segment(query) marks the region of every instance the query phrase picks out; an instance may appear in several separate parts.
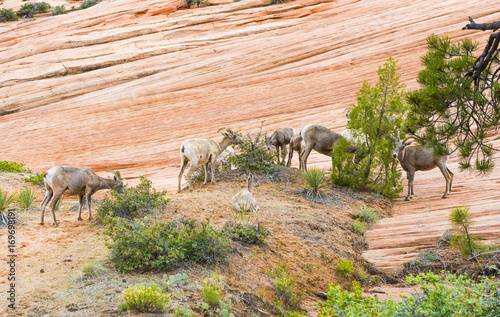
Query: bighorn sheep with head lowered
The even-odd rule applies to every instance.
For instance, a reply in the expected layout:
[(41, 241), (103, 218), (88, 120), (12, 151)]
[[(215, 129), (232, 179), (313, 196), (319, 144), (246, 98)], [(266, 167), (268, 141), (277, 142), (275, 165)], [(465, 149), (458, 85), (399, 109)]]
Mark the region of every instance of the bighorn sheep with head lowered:
[(320, 153), (331, 157), (332, 153), (332, 148), (337, 142), (341, 140), (342, 136), (339, 134), (330, 130), (325, 127), (318, 125), (312, 124), (303, 128), (301, 132), (302, 141), (302, 145), (303, 149), (299, 157), (301, 165), (301, 170), (306, 171), (307, 169), (307, 160), (310, 153), (313, 149)]
[[(207, 184), (207, 168), (209, 163), (211, 166), (211, 181), (215, 184), (215, 166), (219, 155), (231, 144), (241, 144), (244, 140), (229, 128), (225, 128), (221, 133), (224, 137), (220, 143), (210, 139), (190, 139), (186, 140), (182, 143), (180, 151), (181, 161), (181, 168), (178, 177), (178, 191), (181, 192), (181, 181), (183, 173), (187, 166), (188, 162), (192, 162), (187, 175), (188, 185), (189, 189), (192, 190), (191, 177), (192, 174), (198, 165), (202, 164), (205, 173), (204, 184)], [(222, 127), (218, 132), (224, 129)]]
[(301, 169), (300, 158), (300, 154), (302, 151), (302, 137), (300, 133), (299, 134), (295, 134), (292, 138), (290, 142), (290, 146), (288, 160), (286, 166), (289, 167), (291, 166), (291, 162), (293, 157), (293, 153), (294, 151), (298, 152), (299, 156), (299, 169)]
[(253, 196), (254, 185), (255, 186), (259, 185), (256, 178), (253, 174), (247, 175), (247, 189), (242, 190), (232, 197), (231, 203), (234, 209), (241, 212), (245, 211), (249, 211), (256, 212), (259, 208), (256, 201)]
[(411, 145), (412, 142), (407, 138), (401, 142), (398, 134), (398, 138), (394, 138), (395, 142), (395, 149), (393, 153), (393, 157), (397, 157), (403, 169), (407, 172), (408, 186), (408, 194), (404, 201), (409, 201), (414, 194), (414, 177), (415, 171), (427, 171), (438, 167), (446, 180), (446, 189), (442, 198), (445, 198), (450, 193), (452, 186), (452, 182), (454, 174), (450, 171), (446, 165), (449, 155), (443, 155), (439, 156), (434, 154), (434, 149), (429, 147)]
[(285, 153), (286, 158), (286, 145), (289, 144), (292, 138), (296, 131), (291, 127), (285, 127), (275, 130), (270, 137), (265, 136), (265, 143), (269, 151), (273, 145), (276, 149), (278, 156), (278, 164), (280, 161), (280, 156), (284, 149)]
[(40, 224), (44, 226), (44, 212), (47, 204), (51, 201), (50, 207), (51, 207), (54, 226), (58, 226), (55, 215), (54, 209), (57, 203), (63, 194), (68, 195), (77, 195), (79, 202), (78, 220), (82, 220), (81, 216), (81, 212), (84, 202), (84, 196), (87, 200), (88, 212), (88, 219), (91, 220), (91, 196), (96, 192), (102, 189), (112, 189), (118, 192), (123, 192), (123, 183), (119, 171), (109, 171), (114, 174), (114, 178), (104, 178), (97, 175), (91, 168), (87, 167), (55, 166), (48, 171), (44, 178), (46, 193), (41, 205), (41, 220)]

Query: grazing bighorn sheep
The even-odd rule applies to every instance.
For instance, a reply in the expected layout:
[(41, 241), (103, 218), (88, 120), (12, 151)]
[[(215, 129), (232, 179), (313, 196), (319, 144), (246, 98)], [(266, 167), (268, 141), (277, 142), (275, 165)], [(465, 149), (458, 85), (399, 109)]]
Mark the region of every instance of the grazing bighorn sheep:
[(341, 140), (342, 136), (339, 134), (319, 125), (312, 124), (303, 128), (301, 132), (302, 141), (302, 145), (303, 149), (299, 157), (301, 165), (301, 170), (306, 171), (307, 169), (307, 160), (310, 153), (313, 149), (320, 153), (331, 157), (332, 153), (332, 148), (337, 142)]
[(254, 185), (255, 186), (259, 185), (256, 178), (253, 174), (247, 175), (247, 189), (243, 189), (235, 195), (232, 198), (231, 202), (234, 209), (241, 212), (245, 211), (249, 211), (256, 212), (259, 208), (256, 201), (253, 196)]
[[(366, 144), (366, 136), (358, 130), (356, 129), (345, 129), (341, 134), (341, 136), (351, 143), (360, 144)], [(346, 114), (348, 124), (350, 121), (350, 110), (348, 110)]]
[[(211, 166), (211, 181), (215, 184), (215, 166), (217, 161), (217, 157), (231, 144), (241, 144), (244, 140), (229, 128), (225, 128), (221, 133), (224, 137), (220, 143), (218, 143), (211, 139), (190, 139), (186, 140), (182, 143), (180, 151), (181, 163), (181, 168), (178, 177), (178, 191), (181, 192), (181, 181), (183, 173), (187, 166), (188, 162), (192, 162), (187, 175), (188, 185), (189, 189), (192, 190), (191, 177), (192, 174), (198, 165), (202, 164), (205, 173), (204, 184), (207, 184), (207, 168), (209, 163)], [(224, 129), (222, 127), (218, 132)]]
[[(293, 156), (293, 151), (297, 151), (300, 159), (300, 154), (302, 151), (302, 137), (300, 133), (299, 134), (295, 134), (292, 138), (290, 142), (290, 147), (289, 152), (288, 161), (286, 165), (288, 167), (290, 167)], [(301, 169), (301, 164), (299, 158), (299, 169)]]
[(405, 140), (401, 141), (398, 134), (398, 138), (394, 138), (395, 142), (395, 149), (393, 153), (393, 157), (397, 157), (403, 169), (407, 172), (408, 186), (408, 194), (404, 201), (409, 201), (414, 194), (414, 177), (415, 171), (427, 171), (438, 167), (446, 180), (446, 190), (442, 198), (445, 198), (450, 193), (452, 186), (452, 182), (454, 174), (450, 171), (446, 165), (449, 155), (438, 156), (434, 154), (433, 148), (421, 146), (409, 146), (412, 142), (407, 140), (411, 138), (406, 138)]
[(275, 130), (270, 137), (265, 136), (265, 143), (269, 151), (273, 145), (276, 149), (278, 156), (278, 164), (280, 161), (280, 157), (283, 150), (285, 151), (285, 158), (286, 156), (286, 145), (289, 144), (292, 138), (296, 131), (291, 127), (285, 127)]
[(82, 220), (81, 216), (81, 212), (84, 202), (84, 196), (87, 200), (88, 212), (88, 219), (92, 220), (91, 211), (91, 196), (96, 192), (102, 189), (113, 189), (121, 193), (123, 192), (123, 183), (119, 171), (108, 171), (114, 174), (114, 178), (104, 178), (97, 175), (91, 168), (86, 167), (56, 166), (49, 169), (44, 177), (44, 181), (46, 190), (45, 196), (41, 205), (41, 220), (40, 224), (44, 226), (44, 212), (47, 204), (51, 201), (50, 207), (51, 207), (54, 227), (58, 226), (56, 219), (54, 210), (57, 203), (63, 194), (68, 195), (77, 195), (79, 201), (78, 220)]

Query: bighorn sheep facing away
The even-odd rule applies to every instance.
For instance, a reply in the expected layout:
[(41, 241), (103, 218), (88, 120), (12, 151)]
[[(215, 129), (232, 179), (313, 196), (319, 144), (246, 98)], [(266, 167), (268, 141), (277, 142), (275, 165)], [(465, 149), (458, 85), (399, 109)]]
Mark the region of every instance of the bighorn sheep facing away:
[(108, 171), (115, 174), (113, 178), (104, 178), (97, 175), (91, 168), (87, 167), (55, 166), (50, 169), (45, 176), (44, 180), (46, 191), (44, 199), (41, 205), (41, 220), (40, 224), (44, 226), (44, 212), (47, 204), (51, 201), (50, 207), (51, 207), (54, 226), (58, 226), (55, 215), (54, 209), (57, 203), (63, 194), (68, 195), (77, 195), (79, 201), (78, 220), (82, 220), (81, 216), (81, 212), (84, 202), (84, 196), (87, 200), (88, 212), (88, 219), (91, 220), (91, 196), (96, 192), (102, 189), (113, 189), (121, 193), (123, 192), (123, 183), (119, 171)]
[(301, 170), (306, 171), (307, 169), (307, 160), (310, 153), (313, 149), (320, 153), (331, 157), (332, 153), (332, 148), (337, 142), (341, 140), (342, 136), (339, 134), (319, 125), (312, 124), (303, 128), (301, 132), (302, 141), (302, 145), (303, 149), (299, 157), (301, 165)]
[(446, 180), (446, 190), (442, 198), (445, 198), (450, 193), (452, 186), (452, 182), (454, 174), (448, 169), (446, 165), (449, 155), (438, 156), (434, 154), (434, 150), (430, 147), (416, 146), (410, 146), (411, 142), (408, 137), (402, 141), (398, 137), (395, 141), (395, 149), (393, 153), (393, 156), (398, 158), (403, 169), (407, 172), (408, 186), (408, 194), (404, 201), (409, 201), (414, 194), (414, 177), (415, 171), (427, 171), (438, 167)]
[(271, 146), (275, 147), (278, 154), (278, 164), (280, 161), (280, 157), (283, 150), (285, 151), (285, 158), (286, 156), (286, 145), (289, 144), (292, 138), (296, 131), (291, 127), (284, 127), (274, 131), (270, 137), (265, 136), (265, 143), (267, 146), (268, 150), (271, 150)]
[[(187, 166), (188, 162), (192, 162), (187, 175), (188, 185), (189, 189), (192, 190), (191, 177), (192, 174), (198, 165), (202, 164), (205, 173), (204, 184), (207, 184), (207, 168), (208, 164), (211, 164), (211, 181), (215, 184), (215, 166), (217, 161), (217, 157), (231, 144), (241, 144), (244, 140), (229, 128), (227, 128), (221, 133), (224, 137), (220, 143), (210, 139), (190, 139), (186, 140), (182, 143), (180, 151), (181, 163), (181, 168), (178, 177), (178, 191), (181, 192), (181, 181), (183, 173)], [(224, 129), (223, 127), (218, 132)]]
[(302, 137), (300, 133), (299, 134), (295, 134), (292, 138), (290, 142), (290, 147), (289, 152), (288, 161), (286, 165), (288, 167), (290, 167), (293, 156), (293, 151), (297, 151), (299, 155), (299, 169), (301, 169), (300, 156), (301, 151), (302, 153)]
[(259, 208), (256, 201), (253, 196), (254, 185), (255, 186), (259, 185), (258, 184), (257, 180), (253, 174), (250, 174), (247, 178), (247, 189), (243, 189), (235, 195), (232, 198), (231, 202), (234, 209), (241, 212), (245, 211), (249, 211), (256, 212)]

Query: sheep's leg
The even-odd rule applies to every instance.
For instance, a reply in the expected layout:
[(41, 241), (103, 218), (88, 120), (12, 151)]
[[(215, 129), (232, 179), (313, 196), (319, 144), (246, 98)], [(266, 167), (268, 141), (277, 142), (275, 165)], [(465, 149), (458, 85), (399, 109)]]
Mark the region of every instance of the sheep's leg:
[[(215, 170), (216, 164), (215, 159), (211, 164), (210, 162), (211, 172), (211, 181), (212, 183), (216, 183), (215, 178)], [(208, 163), (207, 164), (208, 166)]]
[(181, 184), (182, 176), (187, 166), (188, 160), (186, 158), (182, 158), (181, 163), (181, 167), (180, 172), (178, 176), (178, 192), (182, 191), (181, 190)]
[(454, 175), (449, 168), (446, 167), (447, 171), (451, 177), (449, 184), (449, 192), (451, 192), (452, 188), (452, 183)]
[(302, 169), (303, 171), (307, 171), (307, 160), (314, 146), (314, 144), (307, 144), (300, 156), (300, 158), (302, 165)]
[(59, 194), (54, 194), (54, 195), (50, 204), (50, 205), (52, 212), (53, 224), (55, 227), (59, 227), (58, 226), (55, 215), (55, 208), (62, 195), (62, 193), (57, 193)]
[(46, 189), (45, 197), (44, 198), (41, 205), (41, 220), (40, 224), (43, 225), (44, 225), (44, 213), (46, 206), (48, 203), (53, 197), (53, 191), (50, 189)]
[(204, 164), (203, 163), (204, 179), (204, 183), (202, 184), (207, 184), (207, 177), (208, 179), (207, 171), (207, 167), (208, 163)]
[[(92, 193), (88, 192), (90, 193), (86, 193), (87, 202), (88, 210), (88, 219), (90, 220), (92, 219), (91, 208), (91, 197)], [(83, 201), (83, 196), (82, 198), (82, 203)]]
[(291, 162), (293, 157), (293, 145), (291, 141), (290, 146), (289, 152), (288, 159), (286, 166), (289, 167), (291, 166)]
[(78, 216), (77, 220), (80, 221), (84, 220), (81, 217), (81, 211), (83, 206), (84, 200), (83, 201), (84, 197), (83, 195), (78, 195), (79, 205)]
[(189, 170), (188, 169), (187, 177), (189, 190), (192, 191), (192, 183), (191, 178), (193, 173), (197, 166), (197, 164), (193, 164), (193, 162), (191, 162), (191, 166)]
[(449, 171), (447, 167), (445, 166), (438, 165), (439, 168), (445, 179), (446, 183), (446, 187), (444, 195), (443, 194), (442, 198), (446, 198), (450, 191), (451, 186), (450, 182), (452, 177), (448, 172)]
[(275, 147), (276, 149), (278, 158), (277, 161), (278, 165), (280, 162), (280, 157), (281, 155), (280, 148), (277, 144)]
[(414, 175), (414, 171), (409, 171), (407, 172), (408, 184), (408, 193), (406, 199), (405, 197), (405, 201), (409, 201), (411, 197), (412, 193), (414, 196), (413, 187)]

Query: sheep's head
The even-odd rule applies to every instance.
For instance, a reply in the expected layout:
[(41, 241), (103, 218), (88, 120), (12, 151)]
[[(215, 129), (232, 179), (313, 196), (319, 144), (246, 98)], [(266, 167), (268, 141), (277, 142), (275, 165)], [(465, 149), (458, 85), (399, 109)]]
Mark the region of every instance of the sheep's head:
[(401, 141), (399, 138), (394, 138), (395, 142), (395, 148), (393, 152), (393, 157), (398, 157), (398, 154), (402, 151), (408, 146), (412, 144), (412, 140), (408, 141), (409, 139), (410, 138), (405, 138), (407, 139)]
[(348, 123), (351, 121), (350, 116), (351, 111), (348, 109), (346, 113), (347, 120), (347, 124)]
[(121, 175), (119, 171), (110, 170), (106, 171), (115, 175), (113, 177), (114, 183), (111, 187), (111, 188), (119, 193), (123, 193), (124, 184), (122, 178), (121, 180)]
[(217, 131), (219, 131), (223, 130), (221, 133), (224, 137), (229, 139), (230, 141), (231, 139), (231, 144), (240, 144), (244, 142), (243, 138), (238, 135), (229, 128), (222, 128)]
[(267, 134), (265, 134), (264, 137), (264, 141), (266, 146), (269, 151), (270, 151), (272, 146), (274, 145), (272, 141), (272, 138), (267, 136)]

